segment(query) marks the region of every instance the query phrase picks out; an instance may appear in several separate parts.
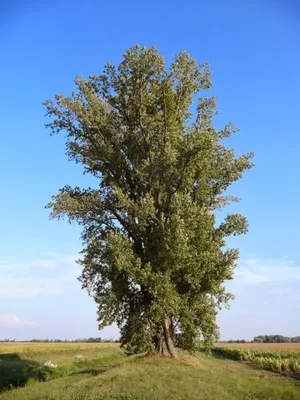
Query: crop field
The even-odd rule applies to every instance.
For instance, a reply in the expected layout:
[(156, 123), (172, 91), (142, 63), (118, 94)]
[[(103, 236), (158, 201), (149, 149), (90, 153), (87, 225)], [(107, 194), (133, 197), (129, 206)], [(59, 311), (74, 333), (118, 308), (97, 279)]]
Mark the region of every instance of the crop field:
[[(71, 344), (67, 343), (53, 344), (1, 343), (0, 348), (0, 400), (159, 400), (177, 400), (181, 399), (190, 400), (247, 400), (300, 400), (300, 381), (264, 370), (259, 366), (254, 367), (249, 363), (238, 362), (219, 356), (208, 356), (199, 352), (193, 355), (181, 352), (181, 361), (158, 357), (148, 357), (144, 355), (127, 356), (117, 344)], [(54, 367), (44, 366), (46, 362), (50, 362)], [(235, 351), (248, 351), (239, 348)]]
[(253, 343), (243, 344), (233, 344), (229, 343), (227, 344), (216, 344), (212, 354), (237, 361), (245, 361), (259, 366), (264, 369), (279, 373), (288, 374), (295, 377), (300, 378), (300, 347), (299, 343), (282, 343), (261, 344)]
[(119, 344), (105, 343), (45, 343), (23, 342), (8, 342), (6, 343), (0, 343), (0, 350), (1, 354), (5, 354), (14, 352), (21, 353), (29, 353), (33, 352), (37, 353), (40, 352), (44, 354), (65, 351), (75, 351), (84, 350), (84, 351), (96, 349), (106, 349), (119, 348)]

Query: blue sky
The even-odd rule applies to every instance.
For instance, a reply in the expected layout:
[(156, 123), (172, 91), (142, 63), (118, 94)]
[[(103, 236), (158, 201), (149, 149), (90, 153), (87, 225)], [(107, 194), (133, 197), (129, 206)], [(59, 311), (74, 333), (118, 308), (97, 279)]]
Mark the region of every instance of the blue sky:
[(220, 127), (230, 120), (241, 130), (230, 142), (238, 153), (254, 150), (256, 167), (245, 175), (244, 180), (232, 186), (232, 192), (244, 199), (232, 209), (247, 215), (250, 223), (250, 233), (243, 237), (230, 239), (229, 244), (241, 248), (241, 259), (234, 281), (227, 286), (237, 295), (230, 311), (222, 311), (218, 319), (223, 339), (237, 337), (251, 339), (255, 334), (279, 333), (290, 335), (300, 335), (300, 308), (299, 199), (300, 191), (298, 184), (300, 138), (299, 134), (300, 86), (299, 20), (300, 6), (297, 0), (231, 1), (130, 1), (101, 2), (97, 1), (28, 1), (22, 3), (16, 0), (0, 4), (1, 21), (0, 34), (1, 53), (0, 78), (1, 87), (0, 108), (1, 149), (0, 166), (1, 181), (0, 212), (0, 337), (28, 338), (33, 337), (54, 337), (67, 338), (93, 336), (114, 337), (118, 335), (115, 326), (97, 332), (95, 306), (76, 280), (81, 270), (74, 262), (81, 247), (78, 227), (63, 222), (49, 221), (44, 205), (65, 184), (85, 186), (86, 182), (80, 168), (68, 162), (64, 154), (63, 137), (50, 137), (44, 126), (45, 120), (42, 102), (57, 93), (69, 94), (73, 87), (73, 80), (77, 74), (85, 76), (101, 72), (105, 62), (118, 63), (126, 49), (136, 44), (157, 46), (168, 62), (181, 50), (186, 50), (200, 62), (209, 61), (213, 72), (213, 93), (219, 97), (216, 124)]

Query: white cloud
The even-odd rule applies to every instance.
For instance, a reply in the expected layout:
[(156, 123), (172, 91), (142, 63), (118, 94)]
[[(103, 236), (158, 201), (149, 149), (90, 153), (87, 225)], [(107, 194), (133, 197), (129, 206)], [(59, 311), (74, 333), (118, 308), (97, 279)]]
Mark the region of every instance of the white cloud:
[(275, 283), (285, 284), (298, 282), (300, 285), (300, 267), (296, 265), (293, 261), (286, 258), (283, 258), (275, 260), (267, 260), (253, 259), (243, 260), (240, 262), (240, 266), (236, 269), (235, 275), (235, 279), (242, 284), (249, 285), (254, 285), (266, 283), (274, 284)]
[(17, 272), (35, 270), (43, 269), (48, 270), (52, 270), (64, 264), (67, 268), (70, 264), (74, 265), (76, 260), (78, 256), (71, 255), (63, 256), (59, 254), (50, 252), (44, 254), (51, 258), (37, 258), (31, 261), (24, 263), (15, 263), (7, 264), (9, 263), (1, 264), (0, 262), (0, 272), (6, 271), (11, 272)]
[(76, 275), (68, 277), (46, 278), (31, 278), (17, 279), (13, 278), (9, 279), (0, 279), (0, 299), (19, 299), (32, 298), (40, 296), (57, 296), (65, 294), (69, 287), (74, 283), (76, 283)]
[(294, 336), (299, 335), (300, 329), (300, 320), (294, 317), (300, 313), (300, 266), (296, 263), (288, 258), (272, 259), (265, 260), (257, 258), (251, 258), (247, 259), (242, 259), (236, 269), (234, 279), (226, 284), (228, 291), (232, 292), (235, 296), (235, 300), (230, 303), (230, 310), (224, 310), (219, 314), (218, 319), (223, 339), (241, 338), (250, 339), (259, 334), (282, 334), (288, 336)]
[(0, 299), (19, 299), (32, 298), (40, 296), (60, 296), (80, 289), (80, 284), (76, 279), (80, 274), (80, 267), (74, 261), (79, 257), (74, 255), (64, 256), (53, 254), (51, 258), (37, 259), (29, 262), (16, 264), (0, 264)]
[(37, 322), (24, 320), (20, 318), (16, 315), (12, 314), (0, 314), (0, 326), (3, 327), (23, 327), (38, 326), (41, 325)]

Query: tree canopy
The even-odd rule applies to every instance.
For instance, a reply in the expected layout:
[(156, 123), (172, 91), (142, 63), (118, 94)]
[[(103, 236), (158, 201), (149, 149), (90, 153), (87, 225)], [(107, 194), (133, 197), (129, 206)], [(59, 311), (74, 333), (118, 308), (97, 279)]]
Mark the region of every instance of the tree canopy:
[[(216, 113), (216, 97), (202, 97), (202, 92), (211, 87), (211, 73), (207, 64), (199, 65), (185, 50), (176, 56), (171, 66), (167, 67), (164, 59), (155, 48), (135, 46), (125, 53), (119, 67), (107, 63), (102, 74), (84, 79), (78, 76), (75, 81), (76, 89), (70, 96), (56, 95), (54, 101), (45, 101), (46, 112), (52, 121), (47, 125), (52, 133), (65, 132), (68, 158), (84, 166), (84, 172), (93, 175), (96, 183), (92, 187), (84, 188), (64, 186), (49, 204), (52, 217), (66, 217), (70, 221), (77, 221), (82, 227), (83, 250), (79, 262), (83, 268), (80, 280), (98, 305), (99, 329), (116, 322), (120, 328), (122, 344), (135, 352), (156, 350), (177, 358), (174, 345), (191, 350), (201, 335), (208, 347), (219, 335), (215, 317), (221, 305), (226, 304), (233, 296), (225, 290), (224, 281), (232, 278), (238, 255), (238, 249), (227, 249), (226, 236), (244, 234), (247, 230), (246, 218), (238, 214), (230, 214), (217, 226), (214, 212), (237, 198), (226, 194), (231, 183), (240, 179), (244, 171), (252, 166), (252, 153), (236, 157), (233, 150), (225, 147), (221, 142), (236, 131), (230, 123), (221, 130), (214, 129), (213, 118)], [(191, 106), (198, 94), (195, 112), (191, 112)]]
[(299, 336), (293, 337), (289, 337), (276, 334), (278, 335), (261, 335), (254, 337), (253, 341), (257, 343), (288, 343), (293, 342), (291, 343), (296, 343), (300, 342), (300, 338)]

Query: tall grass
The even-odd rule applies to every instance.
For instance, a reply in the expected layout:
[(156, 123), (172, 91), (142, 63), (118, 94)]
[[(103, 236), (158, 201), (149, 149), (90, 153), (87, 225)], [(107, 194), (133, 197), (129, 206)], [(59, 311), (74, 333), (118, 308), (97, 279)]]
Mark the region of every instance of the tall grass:
[(300, 373), (300, 351), (283, 351), (279, 350), (275, 351), (243, 348), (216, 347), (212, 350), (214, 354), (237, 361), (248, 361), (254, 364), (256, 364), (265, 369), (274, 372), (282, 373), (282, 372), (291, 374)]

